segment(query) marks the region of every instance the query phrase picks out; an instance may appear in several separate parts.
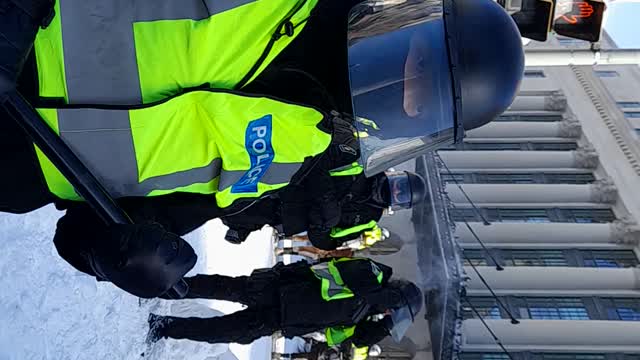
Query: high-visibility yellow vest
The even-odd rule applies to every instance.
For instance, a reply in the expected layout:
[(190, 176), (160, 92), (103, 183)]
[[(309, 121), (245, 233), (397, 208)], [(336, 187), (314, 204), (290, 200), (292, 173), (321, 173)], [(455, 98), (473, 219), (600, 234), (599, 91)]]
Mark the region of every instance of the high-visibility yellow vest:
[(318, 0), (137, 0), (133, 1), (75, 0), (56, 0), (55, 5), (55, 16), (49, 27), (39, 32), (34, 45), (38, 70), (40, 97), (58, 98), (72, 104), (141, 104), (160, 100), (179, 93), (184, 89), (207, 85), (212, 88), (239, 88), (253, 80), (302, 30)]
[(382, 283), (383, 277), (383, 273), (375, 263), (368, 259), (358, 258), (339, 258), (311, 266), (311, 270), (317, 278), (321, 280), (321, 294), (324, 300), (329, 301), (348, 298), (354, 296), (353, 292), (345, 285), (339, 270), (336, 265), (338, 263), (350, 261), (369, 261), (371, 264), (371, 270), (376, 277), (378, 283)]
[[(331, 141), (331, 135), (318, 126), (326, 116), (318, 110), (265, 97), (247, 96), (228, 90), (198, 90), (185, 93), (157, 103), (130, 107), (89, 107), (69, 105), (56, 108), (37, 108), (45, 120), (80, 158), (114, 197), (161, 195), (177, 191), (215, 195), (218, 206), (227, 207), (238, 199), (259, 197), (266, 193), (286, 186), (305, 160), (326, 150)], [(41, 152), (36, 151), (50, 192), (63, 199), (80, 200), (72, 186)]]
[(325, 336), (327, 340), (327, 345), (332, 346), (340, 344), (346, 340), (354, 335), (356, 327), (356, 324), (351, 326), (346, 326), (330, 327), (325, 330)]
[(372, 220), (367, 223), (358, 225), (348, 228), (344, 229), (336, 227), (331, 229), (330, 237), (335, 238), (339, 238), (358, 233), (375, 230), (378, 226), (376, 220)]
[(364, 346), (359, 348), (352, 344), (351, 349), (351, 360), (366, 360), (369, 356), (369, 348), (368, 346)]
[[(157, 195), (178, 191), (215, 194), (219, 206), (228, 206), (237, 198), (254, 197), (286, 185), (305, 157), (321, 153), (329, 143), (329, 136), (315, 127), (323, 117), (318, 111), (262, 98), (252, 98), (223, 93), (193, 92), (174, 98), (187, 89), (203, 86), (218, 89), (240, 88), (254, 79), (303, 29), (318, 0), (186, 0), (86, 1), (57, 0), (55, 4), (55, 16), (48, 28), (39, 31), (34, 45), (37, 63), (40, 97), (63, 100), (55, 103), (78, 104), (80, 108), (39, 108), (39, 112), (115, 197)], [(50, 191), (63, 199), (78, 200), (73, 188), (37, 148), (38, 156)], [(138, 107), (141, 103), (155, 106)], [(161, 104), (153, 103), (172, 98)]]
[[(343, 280), (339, 270), (335, 264), (351, 261), (367, 261), (371, 263), (371, 270), (374, 274), (378, 283), (382, 283), (384, 275), (377, 265), (369, 259), (357, 258), (340, 258), (330, 260), (332, 261), (317, 264), (312, 266), (311, 269), (315, 276), (321, 280), (321, 294), (324, 300), (330, 301), (349, 298), (354, 296), (353, 292), (347, 287)], [(325, 329), (325, 336), (327, 340), (327, 344), (331, 346), (339, 344), (355, 334), (356, 325), (350, 326), (342, 326), (332, 327)]]

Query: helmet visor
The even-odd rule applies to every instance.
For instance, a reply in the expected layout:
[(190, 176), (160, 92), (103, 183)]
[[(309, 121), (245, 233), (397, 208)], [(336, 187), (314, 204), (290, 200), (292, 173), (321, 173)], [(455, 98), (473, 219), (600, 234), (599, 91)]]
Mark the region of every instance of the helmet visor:
[(412, 192), (408, 175), (404, 172), (396, 172), (392, 173), (386, 173), (387, 177), (390, 197), (390, 206), (392, 210), (408, 209), (411, 208), (412, 202)]
[(406, 305), (398, 309), (391, 310), (391, 315), (392, 327), (390, 331), (392, 337), (395, 342), (400, 342), (411, 325), (414, 319), (409, 306)]
[(365, 2), (353, 8), (350, 15), (349, 34), (349, 63), (350, 83), (354, 114), (360, 137), (362, 156), (365, 172), (369, 176), (446, 144), (453, 143), (455, 121), (451, 72), (446, 43), (441, 1), (428, 0), (417, 3), (408, 3), (392, 6), (378, 6), (379, 2)]

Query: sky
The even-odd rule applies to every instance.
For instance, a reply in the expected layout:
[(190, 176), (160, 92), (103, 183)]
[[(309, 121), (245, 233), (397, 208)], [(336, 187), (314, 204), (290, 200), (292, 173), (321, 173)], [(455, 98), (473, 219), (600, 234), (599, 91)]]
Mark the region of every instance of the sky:
[(605, 26), (606, 31), (613, 39), (620, 48), (640, 48), (640, 24), (637, 22), (640, 17), (640, 1), (636, 0), (635, 3), (628, 2), (618, 3), (610, 3), (607, 9), (608, 14)]

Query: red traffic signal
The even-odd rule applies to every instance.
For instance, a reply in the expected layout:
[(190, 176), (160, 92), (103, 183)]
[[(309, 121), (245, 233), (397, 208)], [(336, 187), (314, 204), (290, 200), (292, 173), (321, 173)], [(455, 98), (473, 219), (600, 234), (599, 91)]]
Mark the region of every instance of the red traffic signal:
[(556, 7), (556, 17), (553, 28), (556, 33), (568, 37), (593, 42), (599, 41), (601, 31), (603, 16), (606, 9), (606, 4), (600, 0), (559, 0)]

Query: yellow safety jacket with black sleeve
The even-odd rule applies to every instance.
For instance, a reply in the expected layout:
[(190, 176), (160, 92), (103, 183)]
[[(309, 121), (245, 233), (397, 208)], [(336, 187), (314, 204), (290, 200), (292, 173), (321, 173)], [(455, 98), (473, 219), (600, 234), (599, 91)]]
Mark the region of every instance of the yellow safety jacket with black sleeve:
[[(219, 208), (229, 207), (239, 198), (255, 198), (287, 185), (306, 159), (322, 153), (331, 141), (331, 131), (321, 125), (327, 116), (318, 110), (268, 97), (230, 91), (225, 89), (239, 88), (250, 82), (300, 33), (318, 0), (314, 0), (158, 1), (139, 1), (127, 3), (88, 0), (81, 5), (69, 0), (56, 1), (55, 15), (49, 27), (39, 32), (34, 46), (37, 61), (40, 102), (38, 110), (47, 122), (83, 161), (114, 197), (165, 195), (174, 192), (214, 194)], [(73, 188), (38, 149), (38, 158), (49, 190), (61, 199), (80, 200)]]

